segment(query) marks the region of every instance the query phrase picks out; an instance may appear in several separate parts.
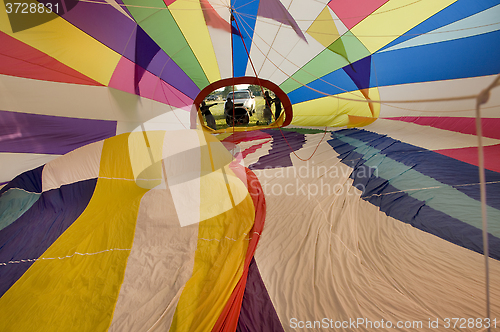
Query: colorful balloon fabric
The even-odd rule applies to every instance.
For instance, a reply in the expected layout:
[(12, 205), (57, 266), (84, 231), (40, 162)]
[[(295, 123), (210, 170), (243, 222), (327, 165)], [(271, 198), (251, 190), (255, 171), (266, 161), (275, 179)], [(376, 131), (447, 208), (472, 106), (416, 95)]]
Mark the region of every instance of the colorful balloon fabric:
[[(85, 0), (0, 2), (0, 22), (0, 331), (296, 331), (450, 330), (456, 317), (470, 331), (499, 326), (500, 315), (500, 94), (500, 0), (351, 0), (248, 0)], [(290, 127), (211, 135), (197, 120), (198, 102), (217, 82), (234, 78), (240, 84), (263, 80), (286, 95), (294, 108)], [(479, 109), (484, 159), (489, 251), (488, 268), (485, 264), (476, 118)]]

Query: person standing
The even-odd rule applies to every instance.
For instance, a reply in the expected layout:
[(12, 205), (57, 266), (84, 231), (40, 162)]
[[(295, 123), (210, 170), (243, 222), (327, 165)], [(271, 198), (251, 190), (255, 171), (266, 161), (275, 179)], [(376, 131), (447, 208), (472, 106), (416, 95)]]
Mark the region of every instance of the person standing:
[(207, 126), (214, 130), (216, 130), (217, 129), (216, 122), (214, 117), (210, 111), (209, 108), (217, 104), (206, 105), (205, 101), (203, 101), (202, 100), (200, 109), (203, 116), (205, 116), (205, 121), (206, 119)]
[(282, 108), (281, 100), (276, 96), (273, 100), (273, 101), (275, 105), (275, 120), (277, 120), (281, 114)]
[(265, 91), (264, 99), (265, 101), (265, 105), (264, 109), (263, 114), (264, 119), (268, 125), (272, 122), (272, 116), (271, 105), (273, 102), (273, 98), (269, 96), (269, 91)]

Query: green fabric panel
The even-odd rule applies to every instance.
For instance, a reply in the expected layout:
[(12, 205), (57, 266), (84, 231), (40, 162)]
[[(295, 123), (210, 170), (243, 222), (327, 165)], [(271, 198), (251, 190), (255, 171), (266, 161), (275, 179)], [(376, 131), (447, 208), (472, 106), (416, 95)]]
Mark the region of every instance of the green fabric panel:
[[(430, 207), (477, 228), (482, 230), (481, 202), (470, 197), (450, 186), (442, 183), (428, 176), (424, 175), (408, 166), (393, 160), (385, 155), (379, 150), (369, 146), (365, 142), (348, 137), (338, 135), (337, 138), (344, 142), (356, 147), (355, 151), (363, 155), (363, 159), (366, 159), (365, 165), (371, 167), (376, 168), (376, 176), (388, 180), (391, 185), (412, 197), (423, 202)], [(488, 206), (487, 211), (488, 218), (495, 220), (500, 220), (500, 211), (492, 207)], [(490, 224), (487, 231), (498, 238), (500, 235), (500, 229), (497, 225)]]
[(349, 64), (342, 56), (335, 53), (328, 49), (325, 49), (309, 62), (279, 86), (286, 94), (321, 77), (342, 67)]
[(12, 188), (3, 193), (0, 197), (0, 230), (3, 229), (11, 224), (27, 211), (39, 198), (41, 194), (37, 193), (28, 192), (22, 189)]
[(370, 53), (362, 43), (349, 31), (347, 32), (295, 73), (288, 79), (279, 86), (286, 94), (332, 72), (370, 55)]
[(124, 0), (125, 5), (130, 5), (128, 8), (133, 17), (140, 26), (165, 52), (193, 81), (201, 90), (210, 83), (209, 82), (203, 70), (181, 31), (175, 21), (169, 10), (165, 7), (165, 3), (161, 0)]
[(346, 49), (342, 40), (342, 38), (340, 38), (335, 41), (335, 42), (331, 44), (328, 48), (329, 49), (335, 53), (340, 55), (348, 62), (349, 62), (348, 55)]
[(363, 45), (361, 41), (349, 31), (341, 37), (331, 44), (328, 48), (332, 51), (346, 57), (350, 64), (370, 55), (370, 53), (367, 48)]

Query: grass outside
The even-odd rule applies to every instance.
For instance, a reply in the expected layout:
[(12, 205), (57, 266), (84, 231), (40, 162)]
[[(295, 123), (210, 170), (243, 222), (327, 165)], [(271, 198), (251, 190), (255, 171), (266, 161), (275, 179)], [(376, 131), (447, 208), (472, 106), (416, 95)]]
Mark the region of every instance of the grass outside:
[[(256, 106), (255, 107), (256, 112), (250, 116), (249, 124), (245, 125), (238, 125), (238, 127), (248, 127), (260, 125), (265, 125), (266, 123), (263, 116), (263, 112), (265, 104), (264, 102), (264, 98), (260, 96), (255, 96), (255, 102)], [(209, 109), (210, 110), (215, 119), (217, 125), (217, 129), (224, 129), (229, 127), (226, 122), (224, 114), (224, 100), (221, 101), (207, 102), (207, 105), (217, 104)], [(274, 104), (271, 108), (274, 115), (275, 111)]]

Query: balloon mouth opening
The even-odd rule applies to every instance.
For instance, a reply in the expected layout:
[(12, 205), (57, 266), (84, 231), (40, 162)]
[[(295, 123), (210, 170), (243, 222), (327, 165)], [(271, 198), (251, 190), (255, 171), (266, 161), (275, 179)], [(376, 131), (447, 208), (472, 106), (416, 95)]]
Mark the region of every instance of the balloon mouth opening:
[[(246, 76), (219, 80), (207, 86), (198, 94), (193, 103), (191, 122), (191, 128), (196, 128), (199, 124), (203, 130), (213, 133), (221, 133), (249, 131), (284, 127), (291, 123), (293, 116), (292, 105), (286, 93), (278, 86), (270, 81), (256, 77)], [(241, 89), (242, 85), (249, 87)]]

